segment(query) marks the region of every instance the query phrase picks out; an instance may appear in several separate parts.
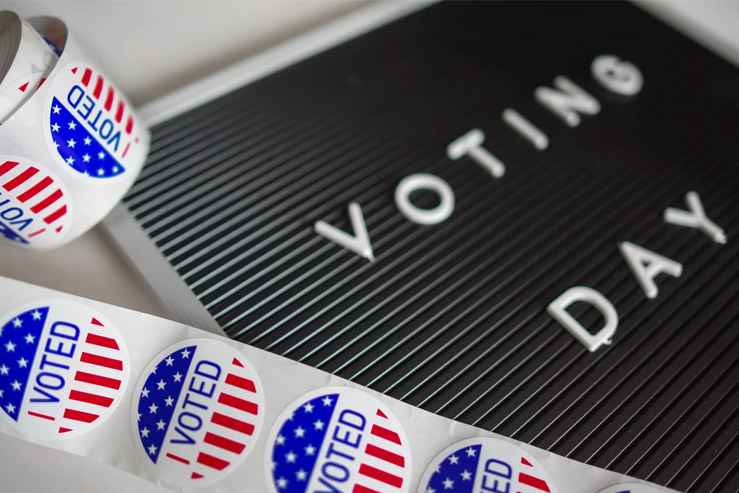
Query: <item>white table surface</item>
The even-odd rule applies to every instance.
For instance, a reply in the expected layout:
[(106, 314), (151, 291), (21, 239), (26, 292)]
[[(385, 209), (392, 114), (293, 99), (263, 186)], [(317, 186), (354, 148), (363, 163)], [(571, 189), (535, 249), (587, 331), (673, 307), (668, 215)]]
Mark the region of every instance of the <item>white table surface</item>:
[[(136, 105), (148, 103), (180, 87), (338, 16), (365, 6), (367, 1), (338, 0), (191, 2), (115, 1), (100, 2), (60, 1), (0, 1), (0, 8), (13, 10), (22, 16), (52, 15), (63, 19), (76, 36)], [(160, 316), (170, 316), (155, 294), (126, 262), (102, 229), (97, 227), (72, 243), (56, 250), (42, 253), (26, 251), (11, 245), (0, 244), (0, 275), (5, 276)], [(108, 466), (90, 467), (89, 461), (18, 440), (11, 449), (0, 449), (0, 490), (5, 491), (31, 491), (54, 490), (59, 493), (67, 491), (162, 491), (148, 483)], [(699, 37), (739, 65), (739, 1), (659, 2), (647, 6), (688, 24)]]

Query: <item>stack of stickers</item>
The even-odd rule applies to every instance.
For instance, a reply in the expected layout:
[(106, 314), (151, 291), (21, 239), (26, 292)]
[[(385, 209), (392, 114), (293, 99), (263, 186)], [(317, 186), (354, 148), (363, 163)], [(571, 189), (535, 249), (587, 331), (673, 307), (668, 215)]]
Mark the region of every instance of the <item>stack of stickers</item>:
[(0, 302), (0, 413), (1, 443), (13, 436), (90, 458), (90, 468), (104, 462), (174, 490), (208, 485), (210, 491), (257, 491), (286, 492), (479, 492), (504, 493), (655, 492), (663, 489), (561, 457), (421, 410), (317, 370), (261, 350), (170, 321), (0, 278), (0, 289), (7, 294)]

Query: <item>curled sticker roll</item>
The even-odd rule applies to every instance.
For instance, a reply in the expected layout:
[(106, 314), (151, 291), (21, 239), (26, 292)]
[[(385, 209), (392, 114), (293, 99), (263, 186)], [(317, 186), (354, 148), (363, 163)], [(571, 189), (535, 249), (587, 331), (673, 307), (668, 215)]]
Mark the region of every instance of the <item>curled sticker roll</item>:
[(43, 83), (58, 61), (58, 56), (51, 44), (46, 41), (30, 24), (13, 13), (8, 11), (2, 11), (0, 15), (0, 26), (4, 26), (2, 36), (3, 50), (2, 59), (7, 65), (2, 72), (4, 77), (0, 83), (0, 123), (5, 121), (33, 95), (38, 88)]
[[(22, 246), (39, 249), (54, 248), (75, 239), (99, 222), (114, 206), (130, 187), (143, 165), (149, 148), (150, 135), (123, 94), (90, 59), (60, 19), (44, 17), (31, 19), (24, 25), (39, 31), (36, 56), (51, 61), (50, 74), (23, 103), (0, 127), (0, 236)], [(14, 45), (11, 40), (0, 44), (0, 49)], [(53, 46), (57, 46), (61, 53), (56, 61)], [(20, 37), (22, 29), (14, 34)]]

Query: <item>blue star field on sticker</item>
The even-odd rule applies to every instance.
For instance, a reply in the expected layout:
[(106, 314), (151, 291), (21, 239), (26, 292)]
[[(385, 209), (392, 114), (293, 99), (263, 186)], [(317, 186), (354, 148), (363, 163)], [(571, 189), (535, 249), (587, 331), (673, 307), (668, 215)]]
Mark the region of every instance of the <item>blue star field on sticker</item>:
[(50, 122), (50, 130), (57, 152), (71, 168), (85, 175), (96, 178), (110, 178), (121, 174), (126, 170), (112, 155), (108, 153), (93, 135), (89, 133), (85, 126), (54, 97), (52, 102)]
[(443, 462), (439, 464), (428, 483), (425, 493), (441, 493), (445, 492), (464, 493), (471, 493), (473, 489), (475, 476), (480, 456), (481, 445), (475, 445), (466, 447), (455, 452), (445, 458)]

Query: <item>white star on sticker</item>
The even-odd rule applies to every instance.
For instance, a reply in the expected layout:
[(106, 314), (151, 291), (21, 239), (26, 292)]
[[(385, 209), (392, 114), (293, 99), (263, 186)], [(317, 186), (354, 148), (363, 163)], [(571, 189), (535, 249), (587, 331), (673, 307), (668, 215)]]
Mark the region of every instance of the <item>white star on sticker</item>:
[(157, 430), (163, 430), (166, 424), (161, 418), (156, 424), (157, 428)]
[(149, 390), (145, 388), (143, 388), (141, 392), (141, 397), (144, 398), (148, 397), (149, 393)]
[(307, 403), (303, 406), (304, 410), (304, 412), (308, 413), (312, 413), (313, 409), (313, 405), (309, 402), (310, 403)]
[(16, 317), (12, 322), (14, 327), (17, 328), (22, 326), (22, 320)]
[(174, 360), (170, 355), (169, 357), (165, 359), (167, 366), (172, 366), (174, 361)]
[(175, 382), (180, 382), (182, 375), (178, 372), (173, 375), (173, 378)]
[(103, 151), (100, 151), (98, 154), (98, 159), (101, 160), (105, 158), (105, 155)]
[(91, 145), (91, 139), (89, 137), (85, 137), (84, 140), (84, 145), (88, 146)]
[(184, 360), (185, 359), (189, 358), (190, 352), (186, 349), (181, 352), (181, 355)]
[(119, 169), (118, 166), (113, 166), (112, 171), (113, 169), (113, 172), (117, 173)]
[(289, 453), (285, 455), (285, 458), (288, 463), (294, 463), (296, 459), (297, 456), (291, 450)]
[(435, 490), (433, 488), (429, 487), (427, 488), (425, 493), (435, 493)]
[(168, 396), (165, 400), (165, 403), (167, 407), (169, 407), (173, 405), (173, 398), (170, 397), (172, 396)]
[(98, 176), (102, 176), (104, 173), (104, 169), (102, 168), (100, 168), (97, 170), (97, 174)]
[(320, 420), (318, 420), (313, 423), (315, 431), (316, 430), (323, 430), (324, 426), (324, 423)]
[(59, 114), (61, 109), (58, 105), (54, 105), (52, 108), (54, 114)]
[(162, 379), (158, 382), (157, 383), (158, 390), (161, 390), (165, 388), (166, 382)]
[(14, 391), (18, 391), (21, 390), (21, 384), (16, 380), (15, 380), (11, 383), (11, 387), (12, 385)]
[(444, 487), (445, 491), (447, 489), (452, 489), (453, 487), (454, 481), (453, 481), (448, 478), (446, 478), (443, 482)]
[(19, 366), (19, 368), (26, 368), (27, 366), (28, 361), (26, 360), (23, 357), (17, 361)]
[(91, 158), (89, 154), (87, 154), (87, 153), (83, 155), (83, 161), (84, 163), (88, 163), (89, 162)]
[(54, 123), (51, 127), (52, 131), (54, 132), (58, 132), (60, 128), (60, 126), (58, 124)]
[(14, 406), (10, 403), (4, 408), (7, 410), (8, 414), (12, 414), (15, 413), (15, 406)]
[(330, 397), (326, 396), (322, 401), (323, 402), (323, 406), (330, 406), (332, 403), (332, 401)]
[(11, 342), (13, 341), (9, 341), (5, 344), (6, 350), (6, 352), (14, 352), (15, 350), (15, 345)]
[(32, 312), (32, 316), (33, 320), (40, 320), (41, 318), (41, 314), (38, 310), (34, 310), (34, 312)]
[(295, 436), (297, 438), (301, 438), (304, 436), (305, 432), (305, 430), (301, 427), (299, 427), (294, 430)]
[(304, 449), (307, 456), (312, 456), (314, 455), (316, 450), (314, 446), (310, 445), (309, 445)]
[(471, 480), (471, 472), (470, 472), (466, 470), (461, 473), (462, 478), (464, 481)]
[(66, 161), (69, 165), (73, 165), (75, 161), (75, 159), (71, 156), (69, 156), (66, 160)]
[(280, 477), (277, 481), (278, 488), (283, 489), (287, 488), (288, 482), (284, 477)]
[(283, 445), (285, 441), (285, 437), (280, 434), (278, 434), (278, 436), (276, 438), (276, 443), (279, 445)]
[(144, 427), (141, 431), (141, 436), (147, 439), (149, 432), (148, 428)]
[(150, 407), (149, 405), (149, 412), (152, 414), (156, 413), (156, 412), (158, 408), (156, 405), (156, 404), (153, 403)]
[(467, 456), (469, 457), (473, 457), (476, 455), (476, 451), (474, 448), (470, 447), (471, 448), (466, 449)]
[(156, 453), (157, 448), (156, 446), (152, 444), (149, 448), (148, 446), (148, 453), (151, 455), (155, 455)]
[(302, 469), (300, 469), (300, 470), (296, 472), (296, 478), (300, 481), (305, 481), (307, 477), (307, 476), (306, 472)]
[(73, 139), (71, 139), (67, 141), (67, 145), (68, 147), (73, 148), (76, 146), (76, 141)]
[(33, 334), (28, 333), (25, 337), (26, 343), (29, 344), (33, 344), (35, 340), (35, 336), (31, 335)]
[(449, 460), (451, 464), (457, 464), (459, 459), (456, 455), (453, 455), (449, 457)]
[(74, 121), (70, 121), (68, 124), (68, 128), (71, 130), (75, 130), (77, 125), (76, 124)]
[(0, 374), (4, 375), (8, 375), (9, 371), (9, 369), (6, 365), (2, 364), (4, 365), (0, 366)]
[(4, 390), (2, 389), (0, 389), (0, 398), (2, 398), (4, 393)]

